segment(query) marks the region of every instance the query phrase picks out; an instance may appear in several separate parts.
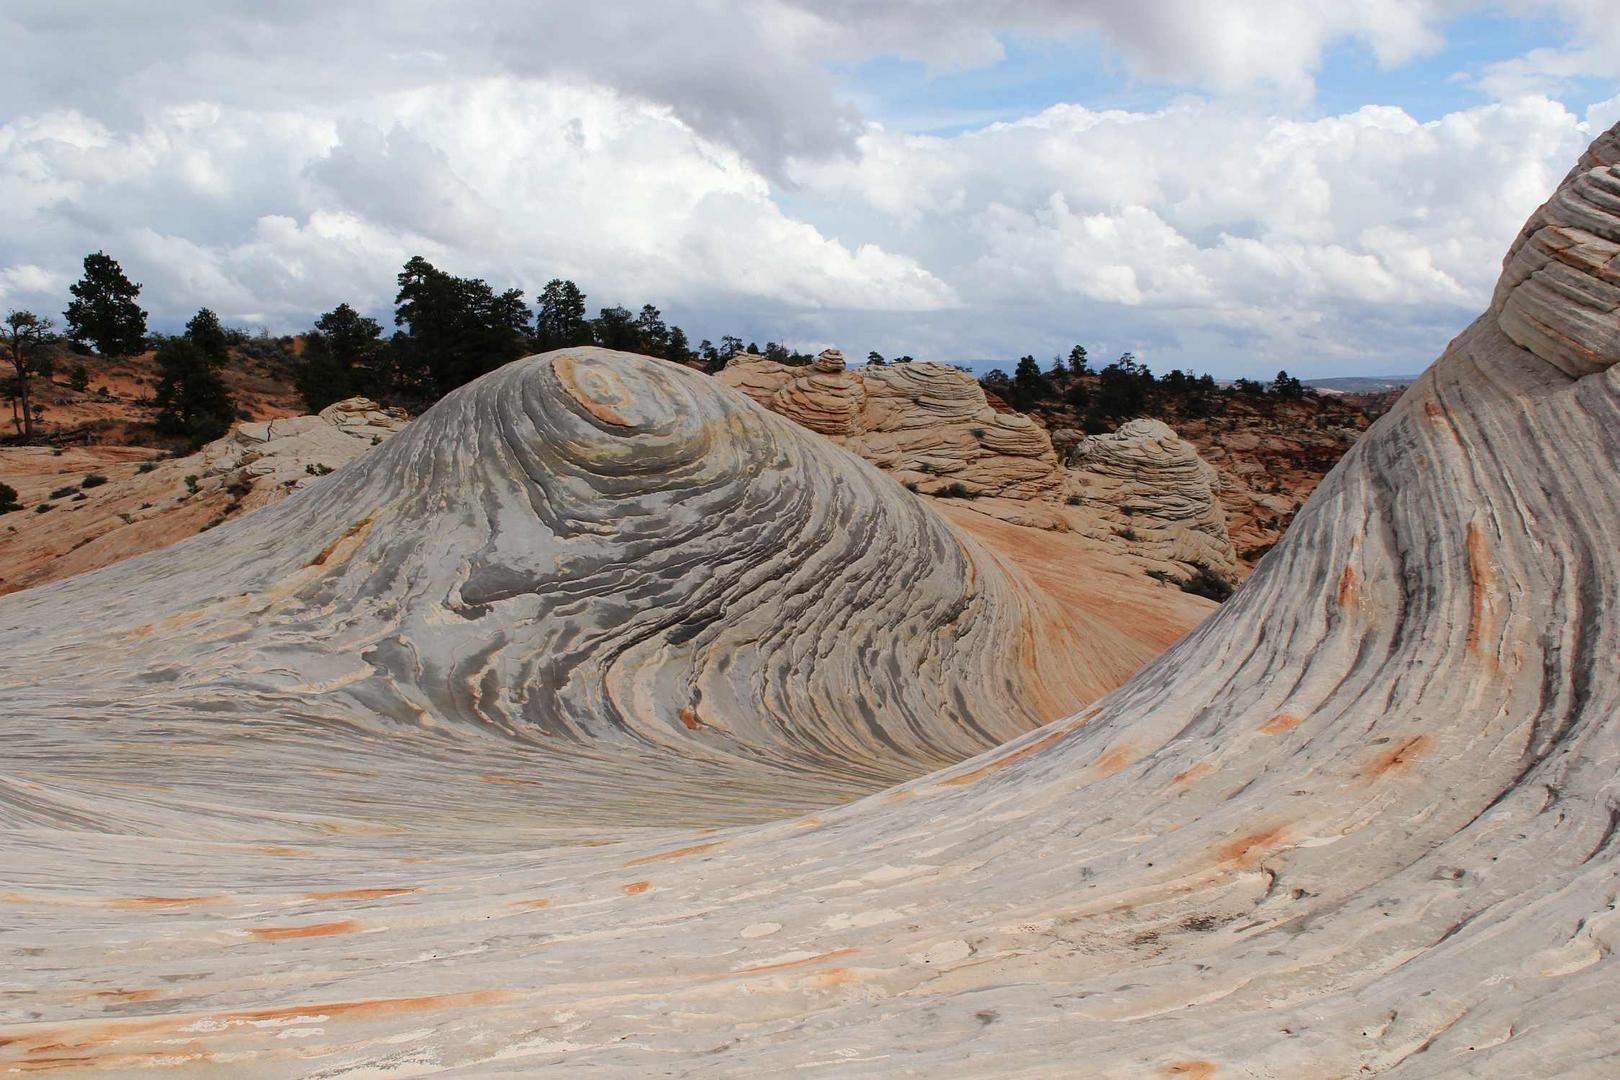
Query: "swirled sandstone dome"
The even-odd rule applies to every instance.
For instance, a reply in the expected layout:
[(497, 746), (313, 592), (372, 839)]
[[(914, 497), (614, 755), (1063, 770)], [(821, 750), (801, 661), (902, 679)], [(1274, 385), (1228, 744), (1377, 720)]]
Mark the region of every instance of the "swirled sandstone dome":
[[(842, 806), (717, 830), (691, 827), (695, 805), (832, 798), (843, 759), (860, 772), (988, 722), (1015, 688), (991, 661), (1008, 618), (965, 548), (914, 587), (885, 586), (889, 530), (928, 544), (936, 525), (922, 500), (890, 507), (875, 472), (694, 375), (604, 353), (531, 358), (473, 385), (331, 482), (161, 553), (0, 601), (0, 673), (8, 751), (0, 792), (6, 985), (0, 1063), (69, 1073), (172, 1065), (220, 1075), (1022, 1076), (1607, 1076), (1617, 1069), (1617, 758), (1620, 754), (1620, 483), (1620, 343), (1599, 330), (1620, 210), (1598, 195), (1620, 175), (1620, 141), (1610, 132), (1532, 222), (1493, 305), (1339, 464), (1234, 599), (1136, 678), (1094, 705), (974, 758)], [(720, 699), (755, 719), (730, 747), (668, 714), (692, 706), (699, 726)], [(735, 646), (740, 625), (780, 644)]]
[(1188, 568), (1202, 567), (1233, 584), (1242, 576), (1218, 498), (1219, 474), (1167, 425), (1155, 419), (1141, 418), (1126, 422), (1114, 432), (1089, 436), (1075, 448), (1068, 462), (1084, 504), (1103, 525), (1129, 537), (1133, 548), (1146, 556)]

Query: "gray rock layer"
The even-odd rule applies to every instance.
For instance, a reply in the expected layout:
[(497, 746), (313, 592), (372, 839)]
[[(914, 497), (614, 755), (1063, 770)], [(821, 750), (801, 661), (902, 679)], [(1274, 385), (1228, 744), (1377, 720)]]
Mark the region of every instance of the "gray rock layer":
[[(840, 808), (714, 832), (657, 828), (671, 785), (634, 774), (615, 790), (553, 770), (533, 792), (522, 784), (560, 746), (643, 753), (654, 732), (608, 722), (632, 700), (669, 707), (705, 681), (679, 647), (713, 630), (710, 582), (807, 646), (773, 678), (719, 680), (796, 694), (821, 750), (759, 722), (758, 745), (806, 770), (832, 757), (836, 730), (931, 742), (1004, 692), (993, 678), (966, 679), (957, 713), (928, 713), (955, 659), (909, 681), (840, 648), (903, 654), (943, 628), (935, 590), (856, 595), (844, 577), (863, 549), (840, 542), (869, 475), (807, 451), (715, 387), (610, 356), (527, 361), (469, 389), (340, 479), (173, 551), (3, 602), (6, 724), (3, 1062), (16, 1068), (123, 1069), (167, 1063), (225, 1075), (1021, 1076), (1025, 1077), (1610, 1076), (1617, 1072), (1620, 573), (1620, 342), (1586, 335), (1594, 307), (1570, 296), (1522, 331), (1514, 297), (1574, 288), (1550, 263), (1507, 290), (1330, 475), (1235, 599), (1130, 683), (1091, 708), (970, 760)], [(637, 826), (538, 844), (531, 798), (618, 805)], [(665, 624), (666, 659), (624, 684), (610, 677), (650, 621)], [(764, 547), (801, 543), (752, 579), (736, 563), (784, 515), (791, 524)], [(1617, 176), (1600, 149), (1541, 213)], [(923, 543), (932, 530), (921, 510), (884, 512)]]

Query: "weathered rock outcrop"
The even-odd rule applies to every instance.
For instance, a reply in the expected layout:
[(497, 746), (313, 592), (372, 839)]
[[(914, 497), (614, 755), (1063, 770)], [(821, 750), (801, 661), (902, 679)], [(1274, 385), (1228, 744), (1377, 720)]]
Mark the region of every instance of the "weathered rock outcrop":
[(746, 353), (733, 358), (718, 378), (767, 408), (827, 436), (925, 494), (954, 493), (1022, 499), (1060, 499), (1065, 479), (1045, 430), (1024, 415), (997, 413), (971, 375), (946, 365), (918, 363), (866, 367), (855, 373), (845, 369), (842, 353), (828, 349), (809, 367), (792, 367)]
[[(366, 398), (353, 398), (330, 405), (319, 414), (243, 423), (194, 454), (174, 459), (127, 447), (90, 447), (57, 452), (42, 448), (5, 449), (0, 465), (23, 493), (30, 512), (10, 515), (0, 525), (5, 541), (0, 547), (0, 593), (53, 582), (161, 548), (225, 520), (228, 516), (272, 503), (328, 474), (400, 430), (409, 420), (401, 410), (382, 408)], [(67, 495), (49, 494), (77, 484), (87, 473), (102, 476), (107, 482)]]
[[(0, 601), (0, 865), (13, 869), (1, 894), (0, 1064), (21, 1071), (189, 1067), (222, 1075), (1009, 1076), (1609, 1076), (1620, 1058), (1620, 850), (1614, 761), (1620, 758), (1620, 481), (1620, 342), (1572, 333), (1594, 316), (1583, 299), (1534, 319), (1558, 334), (1527, 333), (1509, 308), (1521, 289), (1609, 283), (1610, 263), (1574, 279), (1545, 265), (1505, 293), (1335, 468), (1242, 590), (1196, 631), (1114, 694), (1005, 745), (848, 805), (807, 810), (928, 759), (995, 739), (1020, 709), (1009, 579), (880, 474), (675, 365), (582, 351), (522, 361), (459, 392), (362, 462), (274, 507), (150, 556)], [(1612, 135), (1568, 185), (1620, 178)]]
[(1074, 473), (1075, 486), (1092, 518), (1129, 541), (1133, 551), (1150, 559), (1177, 564), (1181, 572), (1189, 575), (1201, 566), (1231, 584), (1240, 580), (1241, 571), (1217, 496), (1220, 480), (1215, 469), (1199, 457), (1195, 449), (1162, 421), (1137, 418), (1111, 433), (1091, 436), (1077, 446), (1067, 462)]

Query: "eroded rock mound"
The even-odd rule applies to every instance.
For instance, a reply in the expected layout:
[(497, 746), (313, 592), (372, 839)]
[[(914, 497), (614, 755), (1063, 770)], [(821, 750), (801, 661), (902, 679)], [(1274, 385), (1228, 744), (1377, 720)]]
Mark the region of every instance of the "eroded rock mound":
[[(406, 414), (358, 397), (330, 405), (319, 414), (237, 424), (228, 434), (187, 456), (172, 458), (129, 447), (92, 447), (63, 450), (60, 459), (43, 447), (4, 450), (8, 476), (26, 469), (32, 482), (21, 485), (30, 513), (8, 515), (0, 551), (0, 592), (11, 592), (55, 581), (153, 551), (221, 523), (233, 515), (273, 503), (337, 469), (399, 431), (408, 421)], [(61, 495), (64, 482), (91, 473), (105, 478), (106, 483)]]
[(1068, 461), (1084, 505), (1102, 525), (1127, 540), (1134, 552), (1155, 561), (1177, 564), (1180, 574), (1190, 574), (1203, 567), (1232, 585), (1241, 578), (1241, 570), (1217, 496), (1220, 482), (1216, 469), (1201, 459), (1194, 448), (1162, 421), (1137, 418), (1111, 433), (1089, 436), (1074, 449)]
[[(879, 760), (969, 735), (1015, 684), (1002, 649), (1014, 628), (991, 568), (883, 475), (673, 365), (603, 356), (531, 358), (472, 385), (361, 463), (267, 511), (136, 561), (0, 600), (1, 866), (16, 867), (0, 897), (6, 973), (0, 1064), (19, 1071), (185, 1065), (222, 1074), (1049, 1076), (1083, 1069), (1098, 1076), (1611, 1076), (1620, 1062), (1616, 760), (1620, 757), (1620, 544), (1620, 340), (1525, 332), (1516, 293), (1570, 282), (1547, 264), (1505, 291), (1322, 482), (1285, 537), (1228, 604), (1115, 694), (1004, 746), (848, 805), (800, 812)], [(693, 829), (694, 807), (740, 802), (790, 815), (744, 828)], [(1614, 181), (1613, 134), (1569, 185)], [(1596, 308), (1571, 297), (1540, 326), (1582, 326)], [(563, 843), (541, 823), (572, 812), (590, 823)]]
[(842, 353), (828, 349), (809, 367), (792, 367), (749, 354), (738, 354), (718, 378), (765, 407), (830, 438), (923, 493), (1052, 500), (1062, 497), (1064, 476), (1045, 430), (1026, 416), (995, 411), (971, 375), (943, 364), (913, 363), (866, 367), (855, 373), (845, 369)]

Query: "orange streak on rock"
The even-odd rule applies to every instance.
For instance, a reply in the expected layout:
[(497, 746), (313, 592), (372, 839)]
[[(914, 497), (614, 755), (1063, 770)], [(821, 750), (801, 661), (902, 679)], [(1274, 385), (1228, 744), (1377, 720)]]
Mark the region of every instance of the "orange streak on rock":
[(485, 774), (478, 777), (481, 782), (515, 785), (521, 785), (544, 786), (541, 782), (528, 779), (489, 774)]
[(1337, 593), (1337, 602), (1339, 607), (1349, 610), (1355, 607), (1358, 598), (1357, 577), (1354, 566), (1347, 564), (1341, 573)]
[(1250, 868), (1257, 864), (1261, 858), (1281, 845), (1288, 833), (1288, 825), (1277, 825), (1265, 829), (1237, 836), (1218, 847), (1216, 851), (1217, 862), (1224, 864), (1231, 864), (1239, 868)]
[(258, 939), (272, 941), (330, 936), (355, 932), (360, 929), (361, 924), (353, 920), (298, 926), (249, 928), (248, 932)]
[(1217, 1066), (1212, 1062), (1201, 1060), (1189, 1060), (1171, 1063), (1163, 1067), (1159, 1071), (1163, 1076), (1185, 1077), (1191, 1080), (1213, 1080), (1217, 1075)]
[(354, 523), (341, 535), (330, 543), (305, 565), (309, 567), (317, 567), (325, 565), (330, 558), (344, 542), (361, 535), (370, 528), (374, 521), (376, 515), (372, 514)]
[(151, 907), (177, 907), (210, 904), (222, 902), (227, 898), (220, 895), (169, 897), (161, 896), (142, 896), (110, 899), (106, 904), (113, 908), (136, 909)]
[(685, 857), (721, 846), (724, 841), (712, 841), (640, 857), (624, 863), (625, 868)]
[(1276, 735), (1289, 731), (1303, 722), (1304, 717), (1300, 715), (1291, 713), (1279, 713), (1261, 724), (1257, 729), (1259, 733), (1267, 735)]
[(418, 892), (419, 887), (399, 887), (395, 888), (365, 888), (305, 893), (304, 898), (310, 900), (356, 899), (368, 899), (393, 896)]
[(1208, 762), (1201, 762), (1183, 771), (1172, 778), (1170, 786), (1180, 786), (1201, 778), (1215, 771), (1215, 766)]
[(1376, 756), (1364, 769), (1363, 774), (1369, 780), (1377, 779), (1393, 771), (1401, 770), (1417, 758), (1425, 754), (1432, 744), (1432, 740), (1426, 735), (1414, 735), (1403, 740), (1393, 747)]
[(1494, 633), (1494, 612), (1490, 594), (1496, 579), (1482, 529), (1477, 521), (1471, 521), (1468, 526), (1466, 542), (1470, 580), (1471, 611), (1467, 637), (1469, 651), (1478, 654), (1485, 638)]
[(1101, 776), (1109, 776), (1128, 765), (1136, 757), (1134, 749), (1127, 745), (1121, 745), (1111, 748), (1099, 757), (1092, 767)]
[(855, 947), (847, 947), (797, 960), (779, 962), (740, 969), (726, 974), (733, 976), (761, 974), (806, 967), (856, 954), (861, 950)]
[(643, 880), (630, 883), (622, 886), (622, 890), (627, 894), (632, 895), (638, 894), (646, 891), (651, 888), (651, 881)]

